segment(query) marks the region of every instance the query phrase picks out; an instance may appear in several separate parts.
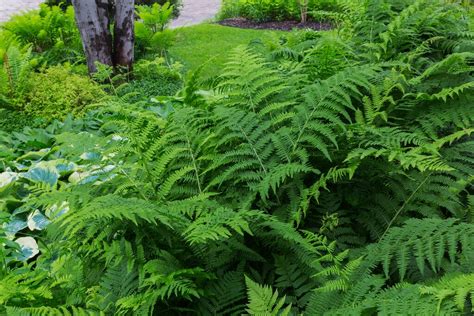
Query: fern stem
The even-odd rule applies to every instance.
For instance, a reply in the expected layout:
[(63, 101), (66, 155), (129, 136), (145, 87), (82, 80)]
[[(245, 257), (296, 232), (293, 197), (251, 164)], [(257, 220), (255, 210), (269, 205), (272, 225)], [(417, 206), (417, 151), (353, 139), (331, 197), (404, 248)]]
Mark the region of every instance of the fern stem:
[(202, 192), (201, 182), (200, 181), (199, 174), (196, 163), (196, 160), (191, 146), (188, 134), (186, 131), (186, 139), (188, 150), (190, 153), (192, 159), (193, 167), (197, 181), (197, 184), (200, 195)]
[(267, 174), (267, 171), (261, 159), (252, 143), (250, 139), (243, 129), (239, 126), (239, 128), (242, 133), (245, 137), (247, 141), (250, 145), (252, 149), (262, 168), (265, 174)]
[(317, 108), (318, 107), (314, 106), (312, 111), (311, 112), (306, 118), (305, 122), (301, 128), (299, 130), (298, 136), (293, 145), (292, 151), (292, 155), (293, 155), (299, 143), (302, 136), (303, 136), (304, 132), (306, 129), (306, 127), (310, 121), (311, 118), (314, 114)]
[(417, 187), (408, 198), (408, 199), (405, 200), (403, 204), (398, 210), (394, 216), (389, 223), (386, 229), (382, 235), (379, 239), (379, 243), (387, 233), (388, 231), (391, 227), (394, 222), (400, 214), (404, 208), (408, 205), (414, 197), (415, 195), (421, 188), (426, 182), (431, 175), (433, 173), (429, 173), (425, 178)]
[(134, 180), (134, 179), (130, 177), (130, 176), (114, 159), (110, 158), (110, 159), (114, 164), (128, 179), (137, 190), (137, 191), (144, 200), (149, 201), (149, 200), (145, 194), (143, 192), (138, 185)]

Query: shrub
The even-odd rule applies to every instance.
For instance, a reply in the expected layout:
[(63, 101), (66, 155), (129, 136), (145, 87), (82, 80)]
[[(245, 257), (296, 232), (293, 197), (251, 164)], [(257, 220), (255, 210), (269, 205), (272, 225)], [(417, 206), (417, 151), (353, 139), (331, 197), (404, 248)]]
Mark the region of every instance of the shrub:
[(173, 5), (173, 12), (174, 16), (177, 16), (179, 14), (179, 10), (182, 4), (182, 0), (138, 0), (134, 3), (137, 5), (146, 5), (151, 6), (155, 4), (164, 5), (167, 3), (169, 3), (172, 7)]
[(137, 12), (138, 20), (135, 24), (135, 35), (136, 39), (135, 50), (138, 58), (145, 56), (151, 51), (153, 55), (157, 53), (163, 54), (165, 50), (171, 46), (174, 40), (174, 33), (166, 31), (166, 29), (172, 18), (173, 7), (168, 2), (163, 5), (154, 4), (150, 7), (145, 5), (137, 6)]
[(56, 66), (48, 69), (42, 73), (34, 74), (32, 78), (32, 87), (27, 97), (28, 102), (26, 105), (25, 110), (29, 113), (51, 119), (54, 118), (62, 118), (71, 113), (79, 116), (84, 110), (85, 106), (98, 101), (106, 95), (101, 88), (87, 77), (71, 73), (69, 68), (62, 66)]

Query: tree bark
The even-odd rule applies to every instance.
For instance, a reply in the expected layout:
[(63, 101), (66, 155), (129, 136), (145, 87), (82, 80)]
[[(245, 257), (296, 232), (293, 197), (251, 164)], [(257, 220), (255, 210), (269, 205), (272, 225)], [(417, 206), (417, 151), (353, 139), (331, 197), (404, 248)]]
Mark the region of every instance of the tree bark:
[(114, 65), (116, 66), (123, 67), (130, 71), (132, 67), (134, 59), (134, 0), (115, 0), (115, 13), (114, 36)]
[(110, 32), (111, 17), (112, 3), (114, 1), (108, 0), (95, 0), (95, 1), (97, 5), (97, 9), (99, 20), (100, 23), (102, 28), (107, 31), (107, 34), (108, 38), (107, 42), (110, 48), (111, 51), (112, 49), (112, 35)]
[(86, 56), (88, 68), (90, 73), (96, 72), (96, 62), (112, 66), (113, 65), (111, 35), (108, 27), (109, 23), (107, 11), (108, 5), (108, 0), (72, 0), (75, 12), (76, 23), (80, 32), (84, 50)]

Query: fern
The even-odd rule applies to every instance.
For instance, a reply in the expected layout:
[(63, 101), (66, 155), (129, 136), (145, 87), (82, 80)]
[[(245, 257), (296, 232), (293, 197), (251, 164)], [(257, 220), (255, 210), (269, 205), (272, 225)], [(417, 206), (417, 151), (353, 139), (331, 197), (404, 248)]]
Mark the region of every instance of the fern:
[[(336, 19), (339, 28), (329, 35), (307, 31), (271, 36), (263, 44), (235, 48), (220, 75), (205, 82), (196, 70), (176, 96), (159, 98), (150, 109), (145, 101), (129, 105), (124, 98), (111, 97), (82, 117), (54, 123), (46, 128), (0, 134), (0, 299), (0, 312), (15, 315), (89, 315), (100, 314), (135, 315), (245, 315), (456, 315), (472, 313), (473, 217), (474, 149), (473, 134), (472, 37), (466, 9), (458, 4), (427, 0), (379, 0), (357, 1), (337, 0), (333, 12), (319, 14)], [(61, 12), (59, 8), (42, 9), (41, 13), (27, 13), (32, 25), (21, 23), (6, 24), (8, 51), (0, 76), (4, 104), (20, 101), (28, 86), (29, 48), (16, 50), (9, 44), (14, 32), (21, 43), (39, 24), (50, 36), (43, 40), (32, 32), (30, 46), (37, 59), (49, 60), (52, 45), (75, 34), (65, 28), (73, 11)], [(34, 255), (22, 235), (34, 239)], [(18, 260), (21, 252), (28, 260)]]
[(240, 271), (236, 271), (232, 272), (228, 272), (220, 278), (218, 280), (210, 289), (211, 293), (208, 298), (204, 302), (200, 302), (203, 314), (218, 315), (222, 314), (229, 315), (239, 315), (243, 313), (245, 309), (245, 302), (247, 298), (244, 277)]
[(291, 309), (291, 305), (284, 307), (285, 303), (285, 298), (279, 298), (277, 291), (273, 292), (272, 288), (267, 286), (263, 286), (256, 283), (249, 278), (247, 276), (245, 280), (247, 286), (249, 301), (247, 308), (247, 312), (251, 315), (275, 315), (273, 316), (282, 315), (289, 315)]
[[(437, 311), (440, 312), (444, 300), (452, 297), (459, 311), (473, 312), (472, 301), (474, 286), (473, 274), (466, 274), (468, 275), (452, 276), (446, 276), (431, 286), (426, 286), (421, 288), (421, 294), (435, 296), (438, 301), (438, 306)], [(469, 299), (470, 311), (466, 306)]]
[(25, 316), (44, 316), (48, 315), (55, 316), (85, 316), (106, 315), (102, 312), (84, 309), (76, 307), (61, 307), (57, 308), (49, 307), (26, 308), (6, 307), (6, 315)]
[(26, 52), (23, 52), (18, 48), (14, 46), (10, 46), (3, 56), (3, 68), (0, 72), (0, 83), (2, 87), (0, 93), (9, 106), (18, 105), (14, 103), (21, 103), (27, 92), (29, 87), (29, 76), (31, 75), (32, 69), (30, 63), (31, 53), (31, 49), (26, 50)]
[(266, 106), (279, 95), (289, 88), (284, 82), (282, 77), (273, 69), (266, 64), (263, 58), (253, 53), (245, 47), (242, 46), (235, 49), (230, 56), (230, 61), (226, 64), (226, 68), (219, 78), (220, 82), (217, 88), (226, 106), (244, 109), (248, 109), (254, 112), (259, 111)]
[(242, 235), (245, 233), (252, 235), (253, 234), (249, 226), (249, 222), (254, 219), (258, 219), (259, 215), (257, 212), (247, 211), (241, 211), (235, 212), (232, 210), (221, 207), (213, 209), (210, 213), (201, 212), (195, 215), (193, 223), (187, 227), (187, 228), (183, 233), (184, 238), (191, 244), (202, 243), (207, 243), (210, 239), (215, 241), (228, 238), (233, 235), (232, 231)]
[(473, 241), (471, 237), (473, 228), (471, 224), (459, 223), (452, 219), (443, 220), (437, 219), (427, 219), (421, 220), (409, 219), (403, 228), (393, 228), (383, 237), (379, 243), (370, 247), (369, 250), (368, 260), (374, 263), (378, 263), (382, 264), (384, 272), (387, 277), (391, 274), (391, 267), (395, 266), (399, 273), (401, 280), (405, 278), (409, 269), (417, 268), (422, 275), (426, 272), (428, 267), (435, 273), (439, 272), (446, 263), (445, 258), (449, 259), (450, 264), (454, 264), (459, 258), (459, 252), (465, 251), (470, 248)]
[(100, 232), (101, 226), (105, 221), (113, 219), (128, 221), (136, 225), (141, 221), (156, 225), (158, 222), (165, 226), (172, 227), (171, 224), (176, 218), (177, 214), (170, 214), (166, 207), (162, 208), (157, 208), (157, 206), (146, 201), (135, 199), (118, 198), (112, 194), (107, 196), (100, 197), (91, 201), (85, 206), (72, 212), (67, 214), (59, 219), (58, 222), (62, 230), (61, 235), (70, 236), (78, 233), (84, 229), (88, 232), (86, 236), (91, 237)]

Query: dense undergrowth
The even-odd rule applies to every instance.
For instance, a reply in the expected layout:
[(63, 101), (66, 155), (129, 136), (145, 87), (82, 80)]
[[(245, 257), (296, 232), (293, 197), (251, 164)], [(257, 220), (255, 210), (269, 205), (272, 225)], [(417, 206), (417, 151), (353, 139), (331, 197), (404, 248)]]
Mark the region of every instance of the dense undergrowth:
[[(436, 315), (471, 315), (474, 310), (474, 188), (474, 80), (473, 35), (470, 31), (469, 7), (434, 0), (396, 1), (373, 0), (354, 6), (336, 33), (325, 35), (313, 32), (293, 32), (277, 40), (237, 47), (230, 55), (224, 71), (211, 80), (201, 80), (198, 71), (187, 76), (184, 87), (175, 96), (160, 96), (163, 76), (179, 78), (179, 65), (168, 68), (164, 59), (139, 62), (136, 77), (147, 84), (124, 83), (103, 68), (97, 75), (111, 79), (101, 86), (109, 94), (80, 110), (82, 116), (54, 122), (45, 128), (26, 128), (20, 132), (0, 132), (0, 243), (0, 304), (7, 315)], [(25, 104), (17, 89), (6, 85), (7, 104)]]
[[(363, 1), (339, 0), (224, 0), (220, 12), (220, 18), (224, 19), (229, 18), (241, 17), (258, 22), (275, 21), (299, 21), (304, 22), (308, 21), (341, 22), (344, 18), (346, 12), (353, 6), (364, 6)], [(390, 3), (397, 3), (397, 0)]]

